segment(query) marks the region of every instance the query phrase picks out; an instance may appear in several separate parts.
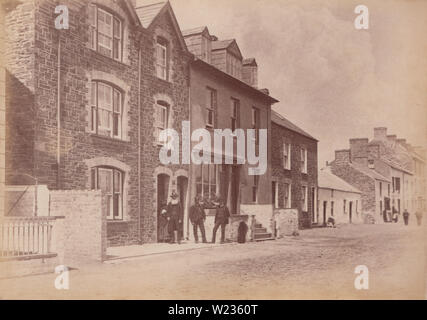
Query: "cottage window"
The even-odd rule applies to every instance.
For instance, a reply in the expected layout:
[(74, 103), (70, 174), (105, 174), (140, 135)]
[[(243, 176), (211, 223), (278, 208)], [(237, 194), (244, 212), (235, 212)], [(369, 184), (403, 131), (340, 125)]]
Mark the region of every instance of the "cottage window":
[(283, 143), (283, 165), (284, 169), (290, 170), (291, 169), (290, 160), (291, 151), (291, 147), (290, 143)]
[(219, 172), (218, 169), (218, 165), (212, 164), (202, 164), (197, 167), (196, 172), (196, 194), (202, 196), (207, 199), (215, 199), (219, 189), (217, 186), (218, 176)]
[(123, 175), (121, 171), (114, 168), (106, 167), (95, 167), (91, 169), (91, 190), (102, 190), (107, 198), (107, 208), (106, 208), (108, 220), (123, 220)]
[(331, 201), (331, 215), (333, 218), (334, 214), (334, 201)]
[(233, 132), (238, 128), (239, 124), (239, 119), (240, 101), (236, 99), (231, 98), (231, 129)]
[(215, 112), (217, 105), (217, 94), (216, 90), (209, 88), (207, 88), (206, 95), (206, 126), (212, 129), (215, 125)]
[(89, 42), (92, 49), (97, 51), (104, 55), (119, 61), (122, 61), (122, 21), (116, 16), (94, 5), (89, 5), (89, 19), (90, 23)]
[(155, 107), (155, 134), (157, 138), (157, 143), (162, 144), (167, 143), (164, 141), (160, 141), (160, 132), (168, 128), (169, 109), (169, 105), (166, 102), (162, 101), (157, 101)]
[(301, 162), (301, 172), (303, 173), (307, 173), (307, 149), (306, 149), (302, 147), (300, 150), (301, 152), (300, 156)]
[(93, 81), (91, 84), (91, 110), (90, 115), (91, 131), (100, 135), (116, 138), (122, 138), (122, 113), (123, 115), (122, 106), (122, 93), (117, 88), (105, 83), (97, 81)]
[(164, 80), (168, 80), (168, 48), (167, 41), (162, 38), (158, 37), (157, 39), (156, 46), (156, 71), (157, 77)]
[(346, 200), (343, 200), (343, 212), (346, 213)]
[(302, 186), (302, 194), (301, 198), (302, 206), (302, 211), (308, 211), (308, 206), (307, 199), (308, 201), (307, 192), (308, 188), (306, 186)]

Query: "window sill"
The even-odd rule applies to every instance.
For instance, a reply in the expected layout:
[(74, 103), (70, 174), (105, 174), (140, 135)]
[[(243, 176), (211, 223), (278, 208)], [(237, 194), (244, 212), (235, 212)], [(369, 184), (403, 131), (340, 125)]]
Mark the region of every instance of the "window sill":
[(130, 222), (127, 220), (112, 220), (108, 219), (106, 220), (108, 224), (126, 224)]
[(87, 47), (89, 50), (97, 55), (107, 59), (111, 61), (113, 61), (121, 65), (130, 67), (130, 63), (127, 63), (123, 62), (123, 58), (121, 61), (105, 55), (96, 50), (92, 49), (91, 47), (87, 46)]
[(162, 82), (166, 84), (171, 85), (174, 83), (170, 80), (163, 79), (157, 76), (158, 75), (153, 75), (155, 76), (153, 77), (161, 82)]
[(129, 141), (117, 138), (109, 137), (101, 135), (95, 133), (91, 133), (89, 134), (91, 138), (103, 140), (112, 142), (110, 141), (126, 144), (130, 143), (129, 142)]

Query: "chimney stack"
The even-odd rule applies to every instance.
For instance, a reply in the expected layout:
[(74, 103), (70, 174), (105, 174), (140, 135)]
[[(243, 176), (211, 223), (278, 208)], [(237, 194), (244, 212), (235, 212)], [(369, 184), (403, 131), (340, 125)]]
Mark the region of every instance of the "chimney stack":
[(351, 161), (353, 162), (367, 168), (368, 166), (368, 157), (356, 157)]
[(385, 127), (376, 127), (378, 128), (374, 128), (374, 139), (377, 140), (386, 140), (387, 138), (387, 128)]
[(258, 82), (258, 67), (255, 58), (247, 58), (249, 59), (244, 59), (242, 65), (242, 80), (246, 83), (253, 87), (257, 88)]
[(343, 150), (336, 150), (335, 153), (335, 163), (338, 165), (343, 164), (347, 164), (351, 162), (350, 159), (350, 151), (349, 149), (345, 149)]
[(351, 161), (355, 158), (366, 157), (368, 156), (368, 147), (369, 139), (367, 138), (355, 138), (349, 140), (350, 149)]
[(390, 142), (396, 142), (397, 136), (395, 135), (387, 135), (387, 140)]

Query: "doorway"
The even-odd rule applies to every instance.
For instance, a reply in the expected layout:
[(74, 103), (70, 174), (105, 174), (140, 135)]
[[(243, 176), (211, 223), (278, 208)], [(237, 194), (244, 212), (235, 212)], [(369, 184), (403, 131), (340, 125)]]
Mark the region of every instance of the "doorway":
[(166, 209), (168, 198), (168, 194), (170, 177), (166, 174), (159, 174), (157, 177), (157, 242), (167, 242), (170, 238), (167, 229), (167, 219), (164, 213), (163, 215), (161, 210)]
[(323, 204), (323, 225), (326, 226), (326, 222), (327, 206), (327, 201), (324, 201)]
[(184, 219), (188, 218), (187, 209), (187, 198), (188, 182), (188, 178), (183, 176), (179, 176), (177, 179), (177, 191), (179, 195), (183, 217), (179, 230), (179, 235), (180, 239), (183, 239), (184, 235)]
[(230, 213), (233, 215), (239, 214), (239, 207), (238, 205), (239, 201), (240, 179), (240, 166), (234, 165), (232, 166), (231, 167), (231, 180), (230, 193), (231, 191), (230, 198)]
[(351, 200), (349, 203), (349, 222), (351, 225), (352, 221), (352, 207), (353, 203)]

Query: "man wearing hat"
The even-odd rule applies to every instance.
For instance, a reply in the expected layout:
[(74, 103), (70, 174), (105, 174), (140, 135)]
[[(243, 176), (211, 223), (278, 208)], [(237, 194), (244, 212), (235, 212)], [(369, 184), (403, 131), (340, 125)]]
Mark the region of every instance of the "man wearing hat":
[(199, 227), (202, 237), (202, 239), (203, 243), (207, 243), (205, 233), (204, 222), (206, 218), (206, 215), (204, 210), (203, 205), (202, 199), (198, 196), (196, 196), (195, 199), (195, 204), (192, 206), (190, 208), (189, 218), (193, 226), (193, 231), (195, 242), (198, 243), (198, 229)]
[(178, 232), (183, 218), (182, 208), (180, 203), (178, 194), (174, 190), (171, 195), (171, 201), (167, 204), (168, 227), (168, 231), (171, 237), (171, 244), (176, 242), (180, 245), (180, 240)]
[(215, 224), (213, 229), (212, 242), (213, 243), (215, 243), (216, 239), (216, 233), (219, 227), (221, 227), (221, 244), (225, 243), (225, 232), (226, 226), (229, 222), (230, 213), (223, 199), (219, 199), (219, 204), (216, 210), (215, 220)]

